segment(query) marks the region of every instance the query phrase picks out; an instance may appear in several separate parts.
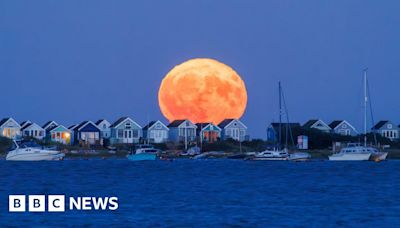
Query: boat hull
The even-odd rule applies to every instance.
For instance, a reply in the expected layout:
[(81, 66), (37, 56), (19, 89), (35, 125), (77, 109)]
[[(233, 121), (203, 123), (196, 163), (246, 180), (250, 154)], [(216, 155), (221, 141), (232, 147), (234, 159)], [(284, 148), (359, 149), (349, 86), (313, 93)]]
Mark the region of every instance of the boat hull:
[(386, 160), (388, 153), (386, 152), (374, 152), (376, 153), (372, 153), (370, 157), (370, 160), (373, 161), (378, 162)]
[(286, 157), (255, 157), (250, 160), (261, 161), (286, 161), (289, 159)]
[(11, 153), (7, 154), (6, 159), (6, 160), (11, 161), (49, 161), (62, 160), (66, 154), (58, 152), (56, 153), (49, 153), (42, 152), (38, 153)]
[(139, 153), (141, 154), (136, 154), (128, 155), (127, 158), (132, 161), (153, 161), (157, 159), (157, 158), (156, 154), (146, 153)]
[(339, 153), (331, 156), (329, 156), (329, 160), (332, 161), (368, 161), (371, 156), (371, 153)]
[(311, 155), (307, 153), (303, 152), (298, 152), (290, 154), (288, 160), (293, 161), (307, 161), (311, 159)]

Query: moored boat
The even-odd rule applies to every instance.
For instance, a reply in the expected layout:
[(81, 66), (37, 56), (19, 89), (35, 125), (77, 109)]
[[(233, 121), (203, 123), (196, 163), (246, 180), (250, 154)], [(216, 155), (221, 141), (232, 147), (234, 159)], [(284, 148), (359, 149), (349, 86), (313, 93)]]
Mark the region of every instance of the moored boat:
[(157, 159), (157, 153), (161, 152), (159, 151), (161, 150), (156, 149), (151, 145), (145, 144), (141, 144), (143, 145), (137, 145), (134, 151), (127, 155), (127, 158), (132, 161), (152, 161)]
[(40, 146), (33, 142), (26, 143), (22, 143), (20, 146), (15, 140), (14, 143), (15, 148), (8, 152), (6, 156), (6, 160), (11, 161), (44, 161), (61, 160), (64, 158), (65, 154), (59, 151), (55, 150), (46, 149)]
[(250, 160), (255, 160), (272, 161), (286, 161), (289, 159), (289, 155), (287, 150), (285, 149), (281, 150), (266, 150), (255, 154), (255, 156)]
[(358, 144), (349, 144), (348, 146), (344, 148), (338, 153), (332, 154), (334, 155), (329, 156), (329, 160), (332, 161), (368, 161), (370, 158), (374, 150), (376, 151), (376, 149), (368, 147), (361, 146)]
[(311, 155), (309, 153), (303, 152), (297, 152), (289, 154), (288, 160), (291, 161), (307, 161), (311, 159)]

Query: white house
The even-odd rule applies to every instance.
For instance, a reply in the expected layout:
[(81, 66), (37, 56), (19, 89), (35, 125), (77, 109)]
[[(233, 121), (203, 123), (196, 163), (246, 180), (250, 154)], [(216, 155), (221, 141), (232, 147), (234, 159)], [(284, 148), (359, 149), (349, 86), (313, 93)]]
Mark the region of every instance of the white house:
[(23, 138), (24, 137), (32, 137), (37, 139), (42, 140), (46, 137), (46, 133), (44, 129), (37, 124), (35, 123), (27, 123), (29, 124), (24, 124), (22, 128), (21, 129)]
[(110, 127), (111, 131), (111, 135), (110, 140), (111, 144), (128, 143), (126, 144), (134, 143), (138, 143), (140, 139), (142, 136), (142, 127), (137, 123), (130, 118), (128, 117), (123, 117), (114, 122)]
[(316, 129), (326, 133), (330, 133), (332, 129), (331, 129), (329, 125), (324, 122), (323, 120), (319, 119), (314, 119), (306, 122), (303, 126), (303, 128), (308, 129)]
[(225, 140), (230, 138), (239, 141), (244, 141), (246, 137), (247, 128), (240, 120), (236, 119), (225, 119), (217, 126), (222, 129), (221, 133), (222, 139)]
[(0, 136), (6, 137), (12, 139), (16, 139), (21, 137), (21, 126), (12, 118), (5, 118), (1, 120), (0, 121)]
[(392, 141), (398, 140), (400, 137), (400, 127), (393, 123), (393, 122), (386, 120), (382, 121), (380, 121), (371, 129), (381, 135), (383, 137), (385, 137), (391, 140)]
[(158, 120), (156, 121), (152, 121), (147, 125), (143, 128), (143, 136), (144, 140), (145, 140), (152, 143), (162, 143), (167, 141), (168, 139), (169, 128), (164, 124), (160, 121)]
[(111, 126), (110, 122), (104, 119), (100, 119), (102, 120), (99, 120), (95, 123), (97, 126), (101, 131), (101, 138), (105, 139), (109, 139), (111, 136), (111, 131), (110, 126)]
[(345, 120), (336, 120), (329, 124), (329, 127), (331, 127), (333, 133), (342, 135), (347, 136), (354, 136), (358, 134), (358, 133), (355, 127), (353, 127), (350, 123)]

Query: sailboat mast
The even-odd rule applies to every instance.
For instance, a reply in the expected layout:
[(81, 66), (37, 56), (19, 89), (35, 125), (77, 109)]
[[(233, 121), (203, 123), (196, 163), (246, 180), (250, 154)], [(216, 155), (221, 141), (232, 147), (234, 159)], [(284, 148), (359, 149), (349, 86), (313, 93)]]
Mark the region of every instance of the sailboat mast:
[(278, 141), (279, 145), (279, 149), (280, 149), (282, 141), (282, 96), (281, 87), (281, 83), (279, 80), (278, 84), (279, 90), (279, 143)]
[(368, 101), (367, 86), (367, 69), (365, 69), (364, 72), (364, 145), (366, 148), (367, 144), (367, 105)]

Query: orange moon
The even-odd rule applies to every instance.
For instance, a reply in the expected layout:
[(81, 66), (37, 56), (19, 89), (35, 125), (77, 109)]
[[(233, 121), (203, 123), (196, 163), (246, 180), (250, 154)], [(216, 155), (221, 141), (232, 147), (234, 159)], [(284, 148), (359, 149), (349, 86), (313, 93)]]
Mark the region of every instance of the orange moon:
[(234, 118), (239, 119), (243, 114), (246, 108), (247, 102), (247, 93), (244, 81), (240, 77), (232, 68), (214, 59), (202, 58), (197, 59), (192, 59), (174, 67), (164, 78), (161, 83), (158, 94), (159, 105), (162, 113), (169, 121), (180, 119), (188, 119), (195, 123), (211, 122), (215, 124), (219, 124), (223, 120), (227, 118)]

